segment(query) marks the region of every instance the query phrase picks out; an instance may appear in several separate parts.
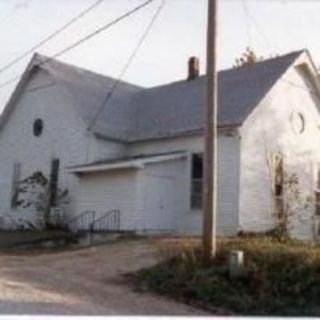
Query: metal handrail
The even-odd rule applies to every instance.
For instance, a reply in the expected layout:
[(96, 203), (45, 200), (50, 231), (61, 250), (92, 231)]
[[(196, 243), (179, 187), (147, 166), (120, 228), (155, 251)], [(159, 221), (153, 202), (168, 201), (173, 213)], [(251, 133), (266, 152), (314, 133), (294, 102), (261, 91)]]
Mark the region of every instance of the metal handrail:
[(120, 210), (118, 209), (112, 209), (96, 219), (92, 222), (91, 230), (94, 232), (95, 231), (119, 231), (120, 229)]
[[(66, 227), (71, 230), (77, 231), (83, 229), (83, 230), (88, 229), (92, 224), (92, 223), (95, 219), (95, 211), (89, 210), (87, 210), (76, 216), (71, 218), (70, 220), (65, 222)], [(83, 222), (87, 222), (85, 226), (83, 226)]]
[(107, 218), (113, 213), (119, 210), (116, 209), (113, 209), (107, 212), (103, 215), (94, 220), (93, 223), (95, 223), (105, 219), (106, 218)]

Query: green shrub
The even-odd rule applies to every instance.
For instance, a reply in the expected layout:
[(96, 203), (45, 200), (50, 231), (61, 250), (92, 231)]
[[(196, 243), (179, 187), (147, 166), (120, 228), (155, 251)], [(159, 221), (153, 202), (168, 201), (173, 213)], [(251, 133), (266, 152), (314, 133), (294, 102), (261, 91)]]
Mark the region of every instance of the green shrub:
[[(217, 255), (208, 268), (204, 268), (201, 263), (200, 250), (195, 246), (184, 247), (173, 256), (151, 268), (142, 270), (135, 275), (136, 283), (142, 284), (151, 290), (163, 294), (169, 295), (188, 302), (199, 302), (209, 308), (214, 307), (223, 308), (227, 312), (231, 311), (237, 314), (267, 315), (320, 315), (320, 249), (314, 245), (295, 242), (283, 243), (270, 238), (256, 238), (244, 239), (240, 238), (219, 241)], [(227, 260), (229, 252), (236, 249), (245, 251), (245, 272), (241, 278), (230, 279), (228, 275)]]

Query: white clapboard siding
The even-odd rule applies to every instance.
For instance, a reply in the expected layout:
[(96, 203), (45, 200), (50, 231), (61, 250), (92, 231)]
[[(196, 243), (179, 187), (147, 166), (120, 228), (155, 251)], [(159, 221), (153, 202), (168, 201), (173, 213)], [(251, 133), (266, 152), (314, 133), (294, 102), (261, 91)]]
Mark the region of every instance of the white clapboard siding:
[[(0, 215), (9, 215), (31, 221), (35, 214), (33, 208), (11, 210), (10, 205), (13, 168), (14, 163), (21, 163), (21, 177), (24, 178), (36, 171), (40, 170), (48, 176), (50, 171), (51, 160), (59, 157), (61, 170), (59, 175), (60, 189), (69, 189), (69, 206), (66, 212), (71, 215), (75, 214), (73, 206), (73, 199), (78, 190), (78, 177), (65, 172), (65, 168), (69, 166), (95, 160), (95, 156), (100, 158), (99, 152), (87, 148), (95, 144), (95, 138), (88, 133), (82, 119), (76, 111), (74, 101), (65, 89), (54, 82), (53, 78), (43, 71), (37, 71), (33, 75), (13, 109), (11, 115), (6, 120), (5, 125), (1, 128), (0, 141)], [(33, 123), (36, 118), (41, 118), (44, 124), (43, 133), (38, 137), (33, 136)], [(109, 142), (105, 141), (103, 149), (100, 142), (98, 147), (106, 156)], [(122, 148), (116, 148), (115, 143), (111, 143), (110, 151), (113, 155)], [(42, 87), (36, 90), (29, 89)], [(44, 84), (50, 84), (46, 88)]]
[[(218, 230), (219, 234), (236, 234), (238, 225), (238, 209), (239, 201), (238, 197), (239, 193), (240, 140), (236, 135), (224, 134), (220, 133), (218, 140), (218, 148), (219, 152), (218, 165), (219, 178), (218, 199)], [(179, 200), (179, 206), (177, 209), (179, 216), (177, 227), (178, 232), (192, 234), (200, 234), (202, 230), (202, 210), (191, 210), (190, 205), (191, 179), (191, 156), (187, 161), (180, 164), (179, 168), (174, 169), (180, 174), (179, 187), (176, 192)], [(167, 152), (181, 150), (187, 150), (189, 154), (203, 152), (203, 136), (196, 137), (188, 137), (172, 139), (166, 139), (150, 142), (135, 144), (129, 147), (128, 153), (132, 155), (137, 154), (144, 154)]]
[[(308, 74), (297, 68), (290, 68), (247, 119), (241, 131), (241, 159), (240, 182), (240, 229), (247, 231), (265, 231), (274, 227), (273, 208), (273, 202), (271, 186), (270, 168), (267, 163), (268, 154), (279, 152), (284, 153), (284, 164), (285, 170), (298, 175), (300, 184), (299, 190), (312, 197), (313, 193), (314, 179), (312, 169), (315, 164), (320, 162), (320, 150), (319, 146), (320, 136), (319, 126), (320, 122), (318, 106), (320, 106), (318, 97), (311, 92), (315, 90)], [(312, 213), (309, 209), (300, 211), (301, 219), (295, 219), (293, 232), (296, 238), (312, 239)], [(305, 122), (305, 131), (300, 134), (293, 131), (291, 116), (293, 112), (303, 115)], [(296, 64), (304, 62), (304, 56)]]
[(123, 170), (119, 170), (86, 174), (80, 179), (80, 186), (76, 201), (77, 212), (81, 213), (88, 210), (96, 212), (96, 218), (111, 210), (115, 209), (120, 210), (121, 224), (120, 226), (122, 230), (141, 230), (145, 228), (140, 209), (141, 208), (138, 184), (139, 175), (137, 169), (127, 169)]

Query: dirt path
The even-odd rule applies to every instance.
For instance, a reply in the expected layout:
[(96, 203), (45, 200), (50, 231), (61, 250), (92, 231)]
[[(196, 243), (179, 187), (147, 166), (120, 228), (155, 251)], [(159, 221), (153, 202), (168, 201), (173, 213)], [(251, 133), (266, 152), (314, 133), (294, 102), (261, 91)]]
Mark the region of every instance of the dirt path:
[(205, 315), (202, 311), (147, 293), (136, 293), (125, 282), (121, 274), (155, 263), (156, 259), (154, 242), (145, 240), (122, 242), (74, 251), (36, 255), (27, 254), (10, 255), (4, 254), (0, 256), (0, 314), (50, 314), (81, 315)]

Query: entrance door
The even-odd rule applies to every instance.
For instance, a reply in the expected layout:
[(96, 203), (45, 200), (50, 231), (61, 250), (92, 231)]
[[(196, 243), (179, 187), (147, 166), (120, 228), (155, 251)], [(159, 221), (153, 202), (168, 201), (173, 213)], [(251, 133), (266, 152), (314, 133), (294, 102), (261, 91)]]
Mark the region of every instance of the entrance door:
[(175, 177), (147, 174), (146, 179), (145, 206), (147, 222), (146, 226), (149, 230), (160, 231), (171, 231), (175, 229), (175, 214), (174, 210), (175, 206)]

